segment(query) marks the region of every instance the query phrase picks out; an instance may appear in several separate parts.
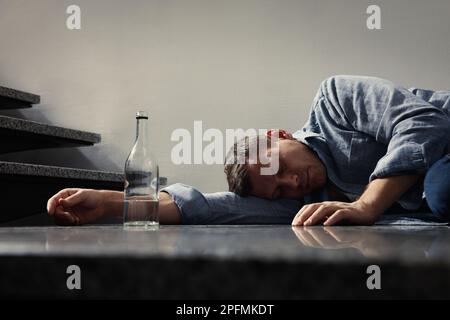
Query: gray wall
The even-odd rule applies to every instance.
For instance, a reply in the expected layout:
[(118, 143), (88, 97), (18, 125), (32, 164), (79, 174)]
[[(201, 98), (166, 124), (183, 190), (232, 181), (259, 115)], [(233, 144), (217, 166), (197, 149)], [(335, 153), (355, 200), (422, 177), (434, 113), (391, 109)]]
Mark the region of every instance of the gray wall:
[[(226, 188), (221, 166), (191, 165), (175, 166), (170, 162), (171, 134), (175, 128), (193, 129), (193, 120), (203, 120), (205, 128), (285, 128), (294, 131), (303, 124), (316, 89), (322, 79), (333, 74), (365, 74), (388, 78), (406, 86), (417, 86), (440, 89), (450, 89), (450, 0), (391, 0), (387, 1), (335, 0), (138, 0), (69, 0), (0, 0), (0, 84), (42, 94), (42, 104), (31, 110), (2, 113), (64, 126), (102, 133), (103, 142), (95, 147), (62, 152), (33, 152), (1, 157), (8, 160), (19, 157), (24, 161), (113, 170), (121, 170), (133, 142), (134, 130), (134, 113), (138, 106), (147, 106), (151, 114), (152, 136), (160, 160), (162, 173), (173, 182), (181, 181), (198, 187), (204, 191), (218, 191)], [(82, 31), (68, 31), (65, 25), (66, 6), (77, 3), (82, 8)], [(366, 9), (369, 4), (379, 4), (382, 9), (382, 30), (370, 31), (365, 27)]]

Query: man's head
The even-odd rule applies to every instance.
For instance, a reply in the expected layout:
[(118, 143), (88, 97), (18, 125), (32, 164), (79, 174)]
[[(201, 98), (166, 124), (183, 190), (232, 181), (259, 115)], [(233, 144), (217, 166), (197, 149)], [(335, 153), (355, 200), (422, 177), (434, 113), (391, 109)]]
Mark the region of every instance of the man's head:
[[(306, 145), (290, 137), (286, 138), (269, 138), (265, 136), (256, 136), (254, 137), (247, 137), (235, 143), (232, 149), (228, 152), (224, 171), (226, 174), (229, 187), (229, 190), (243, 196), (251, 195), (268, 199), (288, 198), (297, 199), (326, 184), (326, 170), (323, 164), (315, 153)], [(253, 141), (259, 144), (262, 141), (267, 141), (267, 157), (273, 158), (277, 156), (278, 164), (278, 171), (273, 174), (261, 174), (261, 169), (268, 167), (267, 162), (262, 161), (258, 158), (255, 164), (249, 161), (249, 153)], [(243, 163), (229, 160), (236, 159), (242, 155), (246, 158)]]

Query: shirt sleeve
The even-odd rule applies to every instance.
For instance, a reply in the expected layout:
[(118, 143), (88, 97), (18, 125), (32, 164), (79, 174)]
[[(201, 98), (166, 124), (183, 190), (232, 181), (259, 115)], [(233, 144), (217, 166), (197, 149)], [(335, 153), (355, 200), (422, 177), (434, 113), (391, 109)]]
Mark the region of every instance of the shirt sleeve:
[(342, 127), (348, 130), (361, 132), (370, 136), (378, 142), (387, 146), (387, 152), (378, 162), (370, 177), (371, 181), (377, 178), (414, 172), (418, 173), (424, 172), (435, 162), (443, 156), (450, 143), (450, 120), (446, 113), (441, 109), (416, 96), (405, 88), (395, 85), (392, 81), (371, 77), (347, 76), (334, 76), (324, 81), (320, 88), (321, 94), (325, 101), (328, 113), (335, 125)]
[(272, 201), (255, 197), (242, 197), (234, 193), (230, 192), (203, 193), (195, 188), (185, 184), (177, 183), (161, 189), (161, 192), (167, 192), (181, 211), (181, 224), (196, 225), (249, 224), (290, 224), (303, 203), (299, 200), (281, 199)]

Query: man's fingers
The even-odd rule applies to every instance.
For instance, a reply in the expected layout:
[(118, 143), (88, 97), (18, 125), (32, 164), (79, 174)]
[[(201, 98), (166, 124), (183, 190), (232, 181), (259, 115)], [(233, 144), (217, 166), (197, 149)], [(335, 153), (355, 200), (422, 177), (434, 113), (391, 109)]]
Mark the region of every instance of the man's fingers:
[(304, 225), (304, 223), (314, 212), (320, 205), (321, 204), (312, 204), (304, 206), (300, 211), (299, 211), (295, 217), (292, 222), (292, 225), (297, 226), (295, 225), (300, 226)]
[(302, 225), (301, 221), (301, 217), (303, 213), (307, 210), (308, 210), (309, 206), (303, 206), (300, 210), (296, 215), (293, 220), (291, 224), (293, 226), (300, 226)]
[(57, 207), (59, 203), (59, 199), (63, 199), (68, 197), (77, 192), (80, 189), (63, 189), (50, 198), (47, 203), (47, 210), (50, 215), (56, 214), (55, 213), (56, 207)]
[(57, 206), (59, 202), (59, 199), (69, 196), (68, 192), (66, 190), (61, 190), (61, 191), (57, 193), (48, 200), (47, 205), (47, 210), (50, 215), (56, 214), (55, 213), (55, 211)]
[(348, 214), (350, 211), (346, 209), (341, 209), (339, 210), (338, 210), (325, 221), (324, 225), (327, 226), (335, 225), (343, 220), (348, 218)]
[(336, 209), (333, 207), (329, 207), (325, 205), (322, 205), (318, 207), (318, 209), (307, 219), (302, 225), (309, 226), (315, 225), (327, 219), (327, 216), (331, 215)]
[(65, 208), (70, 208), (78, 204), (84, 200), (85, 200), (86, 196), (86, 193), (81, 190), (78, 190), (78, 191), (66, 198), (63, 198), (59, 199), (59, 204), (60, 204)]

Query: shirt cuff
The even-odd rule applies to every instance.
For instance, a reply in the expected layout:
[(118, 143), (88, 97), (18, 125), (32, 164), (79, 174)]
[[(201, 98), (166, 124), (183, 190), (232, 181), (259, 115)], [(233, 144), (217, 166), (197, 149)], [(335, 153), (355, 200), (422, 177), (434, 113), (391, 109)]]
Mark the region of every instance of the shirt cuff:
[(180, 211), (181, 215), (181, 224), (202, 224), (201, 218), (207, 216), (209, 213), (209, 205), (202, 193), (191, 186), (186, 185), (181, 183), (177, 183), (161, 189), (161, 192), (165, 192), (169, 194), (172, 198), (174, 202), (178, 207)]

